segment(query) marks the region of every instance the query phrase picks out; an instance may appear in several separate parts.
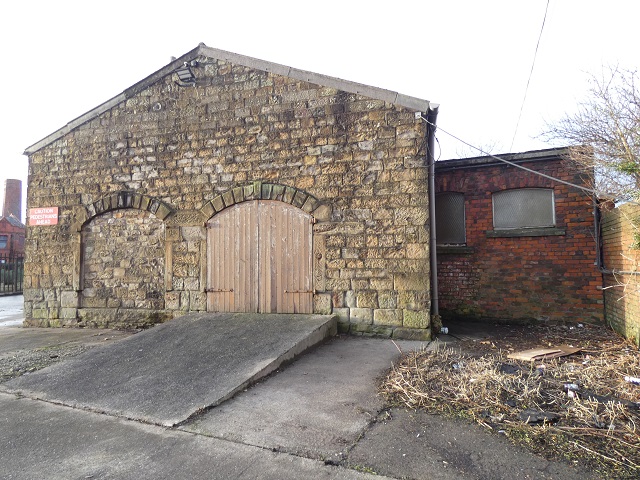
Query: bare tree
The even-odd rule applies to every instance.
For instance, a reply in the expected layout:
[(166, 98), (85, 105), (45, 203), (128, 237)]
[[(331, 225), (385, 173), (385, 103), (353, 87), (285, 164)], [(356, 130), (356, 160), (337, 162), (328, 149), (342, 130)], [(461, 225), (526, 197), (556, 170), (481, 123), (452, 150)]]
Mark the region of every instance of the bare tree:
[(577, 113), (568, 115), (556, 124), (547, 126), (548, 130), (542, 136), (550, 140), (560, 140), (573, 146), (570, 150), (570, 160), (583, 170), (591, 182), (591, 187), (602, 195), (619, 200), (640, 200), (640, 93), (638, 89), (638, 73), (634, 70), (624, 70), (616, 67), (604, 70), (601, 77), (591, 76), (589, 94), (588, 98), (579, 105)]
[(456, 158), (463, 158), (484, 156), (488, 155), (492, 155), (498, 152), (502, 149), (502, 145), (498, 141), (494, 139), (490, 139), (479, 145), (478, 146), (464, 145), (461, 147), (456, 148)]

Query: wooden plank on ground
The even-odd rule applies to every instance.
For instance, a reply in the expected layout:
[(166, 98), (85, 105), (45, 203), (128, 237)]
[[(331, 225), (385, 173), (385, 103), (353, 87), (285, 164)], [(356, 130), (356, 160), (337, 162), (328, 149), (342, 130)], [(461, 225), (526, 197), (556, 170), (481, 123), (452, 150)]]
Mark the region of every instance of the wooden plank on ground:
[(580, 351), (581, 348), (573, 347), (566, 345), (562, 345), (557, 347), (543, 348), (536, 348), (512, 353), (507, 356), (507, 358), (512, 359), (528, 361), (535, 361), (571, 355)]

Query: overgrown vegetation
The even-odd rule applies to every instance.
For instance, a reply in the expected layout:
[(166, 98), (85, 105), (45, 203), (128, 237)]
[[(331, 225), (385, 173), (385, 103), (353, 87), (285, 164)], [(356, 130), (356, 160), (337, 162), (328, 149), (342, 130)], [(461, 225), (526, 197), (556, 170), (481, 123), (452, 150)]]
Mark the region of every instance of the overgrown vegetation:
[(567, 115), (557, 123), (549, 126), (543, 136), (550, 140), (560, 141), (575, 146), (570, 151), (570, 160), (584, 172), (590, 180), (592, 188), (598, 192), (600, 198), (612, 198), (616, 200), (640, 200), (640, 101), (639, 80), (637, 71), (613, 67), (604, 70), (601, 76), (591, 75), (588, 96), (578, 105), (576, 113)]
[(552, 327), (543, 336), (547, 343), (571, 343), (584, 347), (581, 353), (542, 362), (525, 362), (508, 359), (507, 354), (514, 349), (533, 348), (530, 336), (514, 341), (514, 337), (496, 338), (483, 343), (461, 345), (462, 349), (443, 346), (431, 351), (407, 353), (382, 382), (381, 389), (390, 404), (442, 414), (469, 418), (490, 430), (508, 436), (512, 441), (545, 455), (589, 465), (605, 478), (640, 478), (640, 386), (626, 381), (625, 377), (640, 377), (640, 362), (637, 348), (606, 331), (601, 340), (586, 337), (605, 330), (597, 327), (574, 328), (575, 335), (562, 327)]

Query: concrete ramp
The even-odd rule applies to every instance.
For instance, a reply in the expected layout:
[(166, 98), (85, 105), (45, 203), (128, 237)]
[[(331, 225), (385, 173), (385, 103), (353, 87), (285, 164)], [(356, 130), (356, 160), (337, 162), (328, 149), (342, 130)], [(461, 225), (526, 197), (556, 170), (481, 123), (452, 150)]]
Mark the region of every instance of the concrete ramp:
[(221, 403), (260, 378), (272, 372), (285, 362), (336, 333), (336, 318), (331, 316), (288, 314), (191, 314), (157, 326), (112, 344), (96, 347), (74, 358), (28, 375), (17, 378), (0, 386), (1, 390), (34, 398), (165, 426), (172, 426), (182, 422), (201, 410)]

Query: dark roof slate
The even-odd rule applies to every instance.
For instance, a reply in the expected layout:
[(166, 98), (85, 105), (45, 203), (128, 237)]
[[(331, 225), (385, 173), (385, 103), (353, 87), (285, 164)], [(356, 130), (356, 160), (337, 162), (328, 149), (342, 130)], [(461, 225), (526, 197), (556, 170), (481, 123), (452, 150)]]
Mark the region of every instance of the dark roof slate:
[(16, 217), (13, 214), (9, 214), (11, 215), (5, 217), (0, 215), (0, 221), (5, 220), (9, 222), (12, 226), (20, 228), (26, 228), (24, 224)]

